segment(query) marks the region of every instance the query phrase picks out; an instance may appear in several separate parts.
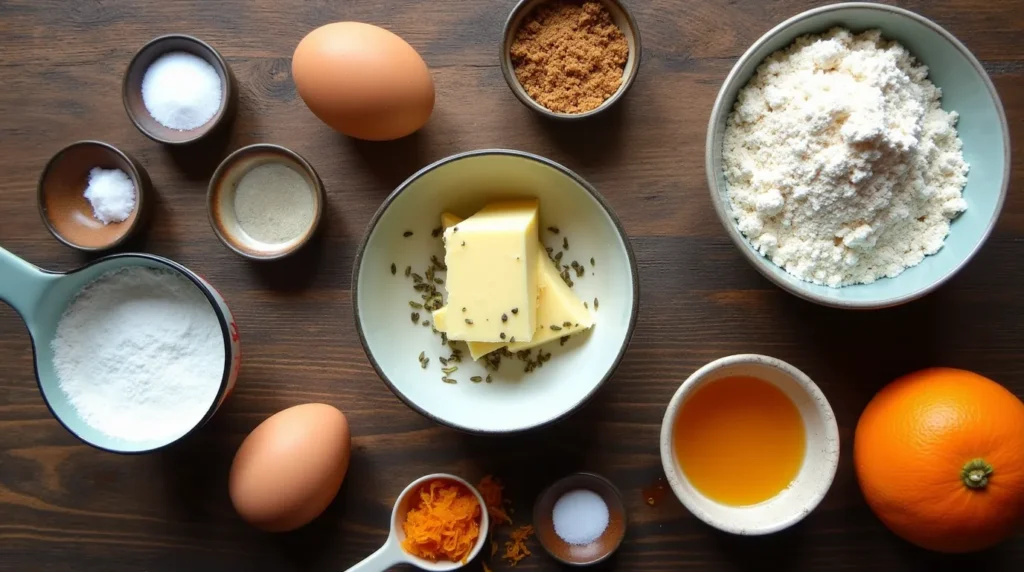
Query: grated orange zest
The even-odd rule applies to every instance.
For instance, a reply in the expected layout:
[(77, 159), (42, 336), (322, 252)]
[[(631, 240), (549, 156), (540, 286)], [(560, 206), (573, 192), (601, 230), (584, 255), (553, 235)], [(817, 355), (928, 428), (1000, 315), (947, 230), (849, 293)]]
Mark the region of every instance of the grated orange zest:
[(531, 554), (525, 543), (526, 541), (534, 532), (533, 526), (528, 525), (518, 528), (510, 534), (511, 540), (505, 542), (506, 551), (503, 557), (514, 567), (520, 561)]
[(505, 501), (503, 499), (503, 487), (498, 480), (490, 475), (486, 475), (481, 480), (477, 486), (477, 488), (485, 502), (489, 515), (496, 525), (505, 524), (512, 524), (512, 520), (504, 508)]
[(481, 508), (475, 495), (459, 483), (442, 480), (434, 480), (421, 486), (418, 492), (419, 500), (410, 508), (403, 523), (403, 530), (406, 536), (402, 543), (403, 549), (410, 554), (435, 562), (444, 559), (456, 562), (466, 562), (475, 545), (480, 533)]

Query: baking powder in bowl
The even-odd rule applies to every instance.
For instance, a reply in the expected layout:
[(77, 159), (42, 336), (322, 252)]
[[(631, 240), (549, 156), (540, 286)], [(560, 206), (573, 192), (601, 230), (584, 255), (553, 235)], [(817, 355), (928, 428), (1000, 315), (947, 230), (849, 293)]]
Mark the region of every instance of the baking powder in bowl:
[(130, 441), (171, 441), (183, 435), (199, 423), (217, 397), (224, 370), (226, 349), (219, 320), (210, 302), (196, 286), (181, 276), (167, 271), (143, 267), (131, 267), (105, 274), (85, 287), (70, 304), (60, 321), (52, 344), (54, 365), (61, 389), (84, 421), (93, 428), (109, 436)]
[(313, 190), (302, 175), (287, 165), (273, 162), (256, 166), (245, 174), (238, 183), (235, 191), (234, 208), (239, 225), (249, 236), (258, 241), (271, 244), (283, 243), (301, 236), (310, 227), (315, 217)]
[(582, 546), (591, 544), (600, 538), (609, 525), (610, 517), (608, 506), (600, 495), (590, 490), (578, 489), (566, 493), (557, 500), (553, 508), (552, 517), (553, 526), (556, 533), (562, 540), (569, 544)]

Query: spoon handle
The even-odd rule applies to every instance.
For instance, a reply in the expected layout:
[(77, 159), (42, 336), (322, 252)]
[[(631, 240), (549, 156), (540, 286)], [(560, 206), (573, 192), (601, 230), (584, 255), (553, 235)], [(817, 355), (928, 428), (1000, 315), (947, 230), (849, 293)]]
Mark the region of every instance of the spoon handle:
[(407, 561), (407, 559), (398, 543), (393, 538), (389, 538), (387, 542), (379, 549), (362, 561), (347, 570), (347, 572), (384, 572), (394, 565)]
[(57, 275), (47, 273), (0, 247), (0, 300), (4, 301), (17, 311), (31, 328), (38, 305), (50, 282), (55, 279)]

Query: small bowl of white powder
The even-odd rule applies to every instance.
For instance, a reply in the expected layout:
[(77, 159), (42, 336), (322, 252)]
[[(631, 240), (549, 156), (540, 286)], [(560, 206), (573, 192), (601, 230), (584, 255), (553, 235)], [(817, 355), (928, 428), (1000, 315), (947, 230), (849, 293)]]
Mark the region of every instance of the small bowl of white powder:
[(42, 220), (52, 235), (66, 245), (81, 251), (98, 251), (113, 248), (128, 240), (143, 225), (150, 185), (149, 178), (141, 164), (131, 156), (109, 144), (97, 141), (79, 141), (59, 150), (44, 168), (38, 184), (37, 197)]
[(619, 548), (625, 536), (627, 521), (625, 505), (618, 489), (612, 482), (598, 475), (589, 473), (576, 473), (563, 478), (548, 487), (538, 498), (534, 506), (533, 521), (535, 532), (543, 548), (555, 559), (564, 564), (572, 566), (583, 566), (596, 564), (606, 560)]
[(881, 4), (845, 3), (813, 9), (789, 19), (766, 33), (741, 57), (722, 86), (710, 120), (706, 145), (706, 170), (715, 208), (731, 238), (760, 272), (787, 291), (814, 302), (841, 308), (879, 308), (900, 304), (925, 295), (947, 281), (969, 261), (990, 235), (1003, 204), (1009, 180), (1009, 137), (1005, 113), (994, 86), (976, 58), (956, 38), (935, 23), (909, 11)]
[(155, 38), (143, 46), (130, 61), (122, 82), (122, 98), (127, 114), (133, 123), (144, 135), (160, 143), (178, 145), (193, 143), (212, 133), (228, 121), (234, 110), (235, 90), (233, 76), (227, 63), (215, 49), (201, 40), (187, 35), (173, 34)]
[(207, 203), (210, 222), (218, 238), (235, 253), (252, 260), (275, 260), (296, 252), (314, 235), (321, 219), (325, 201), (325, 191), (321, 180), (312, 166), (300, 155), (281, 146), (269, 144), (256, 144), (239, 149), (227, 157), (215, 171), (208, 188)]

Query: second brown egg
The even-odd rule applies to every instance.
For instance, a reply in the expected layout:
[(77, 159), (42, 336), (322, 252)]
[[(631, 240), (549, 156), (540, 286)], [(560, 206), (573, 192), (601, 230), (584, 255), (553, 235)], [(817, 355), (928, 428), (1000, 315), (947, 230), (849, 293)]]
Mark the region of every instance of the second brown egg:
[(337, 409), (327, 404), (311, 403), (288, 408), (269, 417), (254, 429), (239, 447), (232, 464), (229, 477), (229, 493), (234, 507), (243, 520), (263, 530), (274, 532), (289, 531), (305, 525), (322, 513), (337, 495), (348, 469), (351, 451), (351, 438), (346, 417)]

